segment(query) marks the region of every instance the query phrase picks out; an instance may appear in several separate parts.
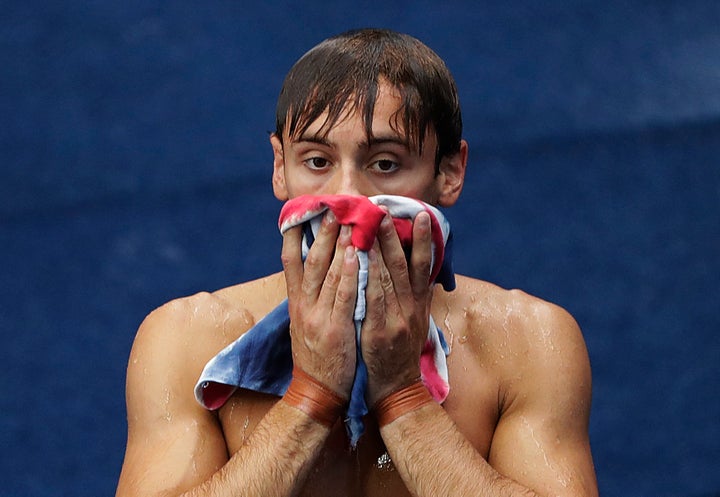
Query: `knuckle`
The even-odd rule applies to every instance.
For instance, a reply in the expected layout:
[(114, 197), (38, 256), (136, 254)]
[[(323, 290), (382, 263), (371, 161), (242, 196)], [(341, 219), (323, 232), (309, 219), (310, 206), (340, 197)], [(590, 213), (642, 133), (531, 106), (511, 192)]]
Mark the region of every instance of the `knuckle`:
[(378, 310), (384, 306), (385, 298), (384, 294), (381, 292), (367, 292), (366, 297), (367, 307), (371, 310)]
[(354, 296), (352, 292), (347, 289), (343, 288), (338, 288), (336, 295), (336, 301), (341, 304), (350, 304), (354, 300)]
[(291, 265), (293, 261), (293, 257), (285, 250), (284, 249), (281, 253), (281, 257), (280, 257), (283, 268), (287, 268)]
[(320, 258), (316, 252), (312, 251), (310, 251), (307, 256), (305, 262), (305, 266), (309, 268), (314, 268), (319, 266), (320, 264)]
[(383, 290), (387, 291), (391, 291), (393, 288), (393, 283), (389, 273), (385, 271), (384, 270), (381, 274), (380, 279), (380, 283)]
[(335, 269), (331, 268), (327, 273), (325, 279), (326, 284), (327, 284), (332, 287), (334, 287), (338, 285), (340, 281), (341, 277), (341, 276)]
[(431, 270), (431, 264), (429, 259), (424, 258), (420, 260), (415, 264), (416, 269), (422, 274), (425, 275), (425, 274), (429, 275)]
[(340, 285), (335, 294), (335, 299), (342, 304), (346, 304), (355, 302), (355, 292), (351, 288)]
[(402, 274), (407, 273), (407, 263), (404, 258), (399, 258), (389, 261), (389, 269), (395, 272)]
[(321, 321), (317, 315), (311, 315), (306, 321), (309, 330), (313, 330), (314, 331), (318, 329), (322, 323), (321, 322)]
[(301, 286), (301, 289), (302, 295), (309, 298), (310, 297), (314, 294), (316, 290), (314, 286), (307, 279), (303, 279)]

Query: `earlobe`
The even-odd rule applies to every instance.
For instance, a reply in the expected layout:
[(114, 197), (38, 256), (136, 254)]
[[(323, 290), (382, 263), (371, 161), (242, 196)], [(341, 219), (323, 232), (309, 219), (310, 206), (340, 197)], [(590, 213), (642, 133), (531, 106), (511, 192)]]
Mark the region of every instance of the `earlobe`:
[(468, 154), (468, 145), (465, 140), (461, 140), (460, 149), (456, 154), (442, 159), (440, 165), (440, 173), (438, 177), (440, 181), (438, 202), (440, 206), (449, 207), (456, 203), (462, 190), (466, 170)]
[(270, 136), (270, 140), (273, 151), (273, 170), (272, 179), (273, 191), (276, 198), (281, 201), (285, 201), (289, 198), (285, 179), (284, 162), (284, 154), (281, 139), (274, 133)]

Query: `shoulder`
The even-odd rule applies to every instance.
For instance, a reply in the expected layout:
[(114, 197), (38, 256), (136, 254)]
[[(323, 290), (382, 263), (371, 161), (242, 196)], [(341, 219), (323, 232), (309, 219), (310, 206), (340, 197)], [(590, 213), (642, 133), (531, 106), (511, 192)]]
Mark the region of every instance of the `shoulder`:
[(560, 306), (516, 289), (507, 290), (487, 282), (460, 276), (456, 291), (447, 295), (452, 300), (450, 305), (463, 320), (460, 324), (471, 350), (476, 351), (482, 361), (496, 365), (494, 372), (503, 395), (507, 396), (508, 401), (525, 389), (530, 390), (555, 384), (558, 388), (566, 388), (583, 397), (590, 395), (590, 371), (588, 355), (580, 327), (571, 314)]
[(462, 308), (467, 327), (472, 336), (490, 339), (496, 336), (503, 341), (507, 341), (510, 347), (526, 347), (535, 348), (549, 352), (553, 351), (556, 347), (582, 338), (579, 326), (571, 314), (560, 306), (516, 289), (508, 290), (485, 281), (459, 276), (456, 291), (448, 295), (452, 302), (451, 308)]
[[(145, 349), (153, 350), (159, 348), (164, 352), (161, 356), (178, 355), (185, 349), (198, 351), (197, 347), (212, 349), (216, 342), (222, 342), (233, 334), (242, 333), (242, 329), (252, 325), (252, 314), (246, 309), (213, 293), (202, 292), (193, 295), (172, 300), (151, 312), (144, 320), (138, 330), (133, 348), (133, 353), (141, 352)], [(155, 356), (155, 361), (160, 357)]]
[(275, 275), (269, 277), (222, 289), (212, 293), (204, 292), (173, 300), (152, 311), (144, 320), (137, 331), (128, 366), (128, 392), (132, 393), (134, 383), (146, 385), (149, 378), (156, 378), (166, 385), (177, 385), (184, 389), (195, 382), (205, 364), (219, 351), (247, 331), (282, 299), (284, 286)]
[(139, 329), (137, 339), (152, 341), (159, 340), (166, 344), (177, 342), (208, 342), (211, 348), (215, 342), (228, 342), (234, 340), (272, 309), (284, 297), (284, 286), (276, 274), (264, 278), (221, 289), (214, 292), (200, 292), (193, 295), (172, 300), (151, 312), (142, 323)]

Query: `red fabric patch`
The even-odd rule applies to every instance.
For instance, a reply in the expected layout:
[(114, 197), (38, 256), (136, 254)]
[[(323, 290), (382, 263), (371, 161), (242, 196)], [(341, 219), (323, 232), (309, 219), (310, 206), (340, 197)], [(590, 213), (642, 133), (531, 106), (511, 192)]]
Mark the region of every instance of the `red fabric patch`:
[(347, 195), (330, 195), (322, 196), (304, 195), (291, 200), (284, 205), (280, 214), (279, 223), (281, 228), (288, 222), (294, 223), (296, 219), (301, 218), (308, 213), (319, 213), (326, 209), (330, 209), (334, 213), (340, 224), (353, 227), (351, 237), (353, 246), (361, 250), (369, 251), (373, 244), (380, 224), (386, 212), (374, 204), (367, 197)]

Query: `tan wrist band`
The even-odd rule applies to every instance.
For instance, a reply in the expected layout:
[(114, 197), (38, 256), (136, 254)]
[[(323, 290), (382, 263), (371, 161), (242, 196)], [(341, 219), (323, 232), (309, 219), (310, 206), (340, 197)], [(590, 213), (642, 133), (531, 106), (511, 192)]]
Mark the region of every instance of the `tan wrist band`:
[(346, 400), (330, 389), (300, 369), (295, 366), (292, 373), (292, 379), (283, 399), (285, 403), (296, 408), (305, 413), (314, 420), (328, 427), (332, 427), (340, 416), (346, 404)]
[(392, 393), (383, 399), (377, 402), (373, 408), (379, 427), (383, 427), (405, 414), (418, 409), (434, 400), (422, 381), (419, 380), (409, 386)]

